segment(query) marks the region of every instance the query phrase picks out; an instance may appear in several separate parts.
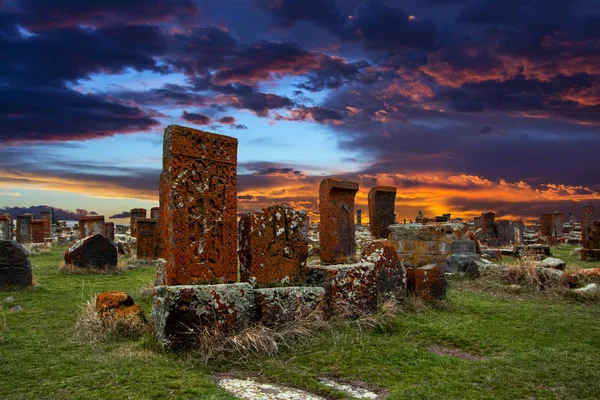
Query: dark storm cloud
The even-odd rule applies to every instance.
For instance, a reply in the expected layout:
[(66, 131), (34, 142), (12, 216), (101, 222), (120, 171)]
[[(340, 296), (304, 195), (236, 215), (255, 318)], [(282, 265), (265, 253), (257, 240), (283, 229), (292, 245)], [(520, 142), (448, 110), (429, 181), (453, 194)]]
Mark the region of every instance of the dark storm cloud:
[(128, 211), (123, 211), (123, 212), (109, 216), (111, 217), (108, 218), (112, 219), (125, 218), (129, 218), (130, 216), (130, 212)]
[(276, 19), (276, 23), (283, 26), (289, 27), (299, 21), (303, 20), (312, 22), (325, 29), (335, 32), (341, 32), (346, 17), (342, 17), (335, 2), (331, 0), (283, 0), (279, 1), (271, 0), (257, 0), (263, 9), (271, 13)]
[(183, 111), (181, 118), (187, 121), (197, 125), (207, 125), (211, 123), (212, 122), (211, 118), (205, 115), (201, 114)]

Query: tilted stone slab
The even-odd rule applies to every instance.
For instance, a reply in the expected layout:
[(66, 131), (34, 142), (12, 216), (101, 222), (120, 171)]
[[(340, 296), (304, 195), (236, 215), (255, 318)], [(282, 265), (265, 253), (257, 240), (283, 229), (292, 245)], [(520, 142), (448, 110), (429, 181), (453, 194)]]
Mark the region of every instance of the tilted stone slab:
[(255, 296), (257, 307), (258, 322), (270, 328), (279, 328), (294, 322), (299, 319), (308, 317), (311, 313), (322, 313), (325, 305), (325, 289), (321, 287), (299, 286), (301, 287), (285, 287), (258, 289), (255, 290)]
[(32, 268), (28, 257), (29, 251), (18, 242), (10, 240), (0, 240), (0, 288), (4, 288), (14, 286), (32, 286)]
[(151, 317), (157, 338), (166, 346), (173, 349), (184, 348), (193, 348), (199, 346), (198, 337), (204, 331), (211, 334), (217, 332), (227, 335), (238, 333), (256, 323), (257, 317), (254, 288), (249, 283), (238, 283), (234, 284), (156, 286), (152, 313)]
[(438, 264), (431, 264), (417, 268), (407, 268), (407, 285), (409, 293), (413, 293), (422, 299), (429, 300), (442, 298), (446, 296), (446, 280), (444, 272), (444, 267)]
[(364, 246), (362, 250), (362, 258), (374, 264), (377, 276), (377, 288), (378, 304), (384, 303), (388, 300), (395, 299), (397, 300), (406, 297), (407, 292), (406, 287), (406, 277), (400, 259), (393, 246), (388, 241), (372, 241)]
[(352, 264), (320, 265), (322, 264), (309, 265), (307, 277), (307, 284), (313, 286), (321, 286), (325, 289), (326, 297), (326, 312), (331, 315), (340, 314), (350, 318), (356, 318), (367, 313), (374, 313), (377, 308), (377, 276), (374, 264), (370, 262), (359, 262)]
[(98, 268), (113, 267), (117, 265), (118, 257), (116, 244), (108, 238), (99, 233), (87, 237), (78, 241), (65, 251), (64, 259), (66, 264), (72, 264), (81, 268)]

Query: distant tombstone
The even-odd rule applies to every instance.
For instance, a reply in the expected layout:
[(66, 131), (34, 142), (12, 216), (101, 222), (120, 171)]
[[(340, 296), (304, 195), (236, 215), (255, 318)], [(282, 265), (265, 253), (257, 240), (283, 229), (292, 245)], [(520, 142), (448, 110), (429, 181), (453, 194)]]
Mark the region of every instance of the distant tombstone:
[(556, 211), (553, 215), (553, 236), (554, 236), (558, 238), (565, 236), (563, 234), (563, 223), (564, 225), (563, 217), (563, 213), (561, 212)]
[(581, 217), (582, 246), (587, 248), (588, 234), (588, 229), (593, 222), (594, 218), (594, 207), (587, 204), (583, 206)]
[(50, 237), (51, 233), (51, 211), (40, 211), (40, 220), (44, 220), (44, 234), (46, 238)]
[(474, 217), (474, 226), (475, 230), (480, 229), (481, 227), (481, 217)]
[(514, 239), (514, 233), (512, 229), (511, 222), (507, 220), (497, 220), (495, 224), (496, 233), (497, 235), (498, 241), (501, 246), (505, 246), (511, 244)]
[(0, 240), (11, 240), (12, 236), (11, 233), (12, 228), (11, 226), (11, 222), (9, 216), (4, 214), (0, 214)]
[(150, 210), (150, 218), (158, 220), (160, 215), (160, 207), (152, 207)]
[(518, 221), (513, 221), (511, 225), (512, 226), (513, 234), (513, 243), (516, 245), (522, 245), (524, 242), (524, 223), (520, 220)]
[(290, 207), (282, 205), (274, 205), (255, 212), (242, 215), (239, 222), (239, 242), (240, 276), (242, 282), (255, 282), (259, 284), (266, 284), (284, 282), (303, 284), (306, 278), (306, 260), (308, 256), (308, 245), (306, 241), (307, 232), (305, 226), (306, 213), (302, 211), (295, 211)]
[(540, 217), (540, 233), (542, 236), (549, 237), (553, 236), (554, 227), (553, 224), (553, 214), (542, 214)]
[(105, 231), (105, 236), (114, 241), (115, 239), (115, 226), (114, 222), (105, 222), (105, 228), (104, 233)]
[(117, 247), (113, 241), (101, 234), (97, 233), (78, 241), (65, 251), (64, 259), (66, 264), (72, 264), (81, 268), (91, 268), (102, 269), (108, 267), (113, 267), (117, 265)]
[(389, 234), (388, 226), (394, 224), (395, 216), (394, 210), (395, 206), (396, 188), (388, 186), (379, 186), (371, 188), (368, 195), (369, 217), (369, 224), (372, 235), (376, 238), (387, 238)]
[(320, 257), (322, 262), (332, 264), (342, 263), (353, 259), (356, 255), (355, 225), (354, 222), (354, 202), (356, 193), (360, 184), (340, 179), (331, 178), (321, 181), (319, 195), (319, 207), (321, 220), (319, 229), (320, 239)]
[(104, 216), (100, 215), (87, 215), (79, 218), (79, 227), (80, 237), (83, 238), (97, 234), (105, 235), (105, 223)]
[(16, 236), (17, 242), (22, 243), (30, 243), (32, 235), (31, 226), (31, 222), (33, 219), (33, 214), (21, 214), (16, 216), (17, 221), (16, 226)]
[(31, 224), (32, 239), (32, 243), (44, 243), (45, 233), (45, 222), (42, 220), (33, 220), (29, 223)]
[(138, 218), (136, 222), (137, 228), (136, 254), (138, 259), (143, 259), (152, 260), (156, 259), (156, 238), (157, 220), (154, 219)]
[(358, 209), (357, 211), (356, 209), (356, 225), (358, 226), (362, 226), (362, 210)]
[(236, 187), (237, 139), (171, 124), (165, 131), (163, 150), (163, 169), (160, 182), (160, 204), (161, 214), (159, 220), (160, 238), (164, 239), (165, 277), (167, 285), (190, 285), (215, 282), (229, 283), (237, 281), (237, 206)]
[(147, 212), (147, 210), (143, 208), (136, 208), (130, 210), (130, 229), (131, 237), (137, 237), (137, 231), (136, 222), (138, 218), (146, 218)]
[(15, 241), (9, 240), (0, 240), (0, 289), (15, 286), (32, 286), (32, 270), (30, 262), (28, 258), (28, 251), (22, 245)]
[(495, 225), (495, 213), (491, 211), (484, 211), (481, 216), (481, 222), (482, 236), (481, 234), (482, 239), (492, 239), (496, 238)]

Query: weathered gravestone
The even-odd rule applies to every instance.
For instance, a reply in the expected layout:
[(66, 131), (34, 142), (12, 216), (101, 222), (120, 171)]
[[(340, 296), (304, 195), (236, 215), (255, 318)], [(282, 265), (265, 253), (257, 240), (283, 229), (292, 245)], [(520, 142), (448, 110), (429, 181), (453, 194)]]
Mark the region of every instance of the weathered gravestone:
[(306, 215), (305, 211), (295, 211), (290, 207), (282, 205), (274, 205), (252, 213), (248, 213), (241, 216), (239, 223), (239, 245), (240, 273), (241, 281), (265, 284), (280, 282), (303, 283), (306, 277), (306, 261), (308, 254)]
[(160, 215), (160, 207), (152, 207), (150, 210), (150, 219), (153, 219), (158, 220)]
[(582, 210), (581, 219), (581, 225), (582, 247), (587, 248), (588, 233), (587, 231), (589, 227), (593, 223), (594, 207), (590, 205), (584, 205)]
[(513, 243), (516, 245), (522, 245), (524, 242), (524, 223), (520, 220), (516, 221), (512, 221), (511, 225), (513, 232)]
[(0, 288), (5, 288), (13, 286), (32, 286), (32, 270), (30, 262), (28, 258), (28, 250), (16, 241), (8, 240), (0, 240)]
[(32, 239), (32, 243), (44, 243), (45, 235), (45, 230), (44, 221), (42, 220), (33, 220), (29, 223), (31, 224)]
[(496, 238), (495, 225), (495, 213), (491, 211), (484, 211), (481, 216), (481, 239), (486, 240), (492, 240)]
[(395, 206), (396, 188), (388, 186), (378, 186), (372, 188), (369, 192), (368, 196), (369, 218), (370, 222), (369, 223), (371, 234), (376, 238), (387, 238), (389, 234), (388, 226), (394, 224), (395, 216), (394, 210)]
[(51, 224), (52, 226), (51, 217), (51, 211), (40, 211), (40, 219), (44, 221), (44, 232), (45, 238), (49, 238), (51, 235)]
[(137, 230), (136, 253), (137, 259), (156, 260), (157, 223), (156, 219), (138, 218), (136, 222)]
[(100, 215), (87, 215), (79, 218), (79, 224), (80, 238), (83, 238), (97, 234), (104, 235), (105, 233), (105, 223), (104, 216)]
[(581, 259), (585, 261), (600, 261), (600, 219), (592, 223), (587, 229), (588, 236), (587, 237), (586, 247), (580, 250)]
[(0, 240), (11, 240), (12, 236), (11, 231), (12, 231), (11, 222), (9, 216), (4, 214), (0, 214)]
[(137, 237), (137, 227), (136, 222), (138, 218), (146, 218), (147, 212), (147, 210), (143, 208), (135, 208), (130, 210), (130, 233), (131, 237)]
[(391, 299), (400, 299), (406, 297), (406, 277), (400, 260), (393, 245), (386, 241), (373, 241), (366, 244), (362, 250), (362, 258), (374, 264), (375, 270), (377, 277), (377, 293), (378, 303), (382, 304)]
[(32, 235), (31, 226), (31, 222), (33, 219), (33, 214), (21, 214), (16, 216), (16, 238), (17, 242), (22, 243), (30, 243)]
[(338, 179), (330, 179), (323, 180), (320, 184), (319, 201), (320, 218), (321, 218), (319, 231), (320, 237), (320, 257), (322, 262), (333, 264), (346, 262), (355, 258), (356, 254), (356, 248), (354, 214), (354, 203), (355, 195), (359, 188), (359, 184), (354, 182)]
[(258, 320), (261, 324), (270, 328), (277, 328), (306, 317), (312, 313), (319, 312), (325, 305), (325, 290), (321, 287), (315, 287), (299, 286), (297, 287), (288, 287), (266, 288), (255, 290)]
[(475, 261), (480, 261), (480, 256), (477, 252), (477, 244), (476, 240), (456, 240), (451, 243), (451, 251), (452, 255), (445, 261), (444, 268), (445, 272), (465, 272), (469, 275), (474, 276), (478, 276), (478, 269)]
[(553, 236), (553, 214), (542, 214), (540, 217), (540, 233), (542, 236), (549, 237)]
[(66, 264), (72, 264), (77, 267), (84, 268), (93, 268), (100, 269), (114, 267), (117, 265), (117, 247), (113, 241), (101, 234), (97, 233), (78, 241), (65, 251), (64, 259)]
[(564, 236), (563, 233), (563, 223), (564, 225), (563, 217), (563, 213), (561, 212), (556, 211), (553, 215), (552, 223), (553, 225), (553, 236), (560, 238)]
[(509, 245), (513, 242), (514, 238), (514, 233), (510, 221), (506, 220), (496, 220), (495, 226), (498, 242), (500, 246), (505, 246)]
[(115, 239), (115, 224), (112, 222), (106, 222), (104, 232), (105, 232), (105, 236), (114, 241)]
[(358, 209), (360, 210), (356, 210), (356, 225), (358, 226), (362, 226), (362, 210)]
[(476, 230), (481, 228), (481, 218), (480, 216), (478, 217), (474, 217), (474, 229)]
[(407, 269), (407, 286), (409, 293), (414, 293), (416, 296), (426, 300), (439, 299), (446, 296), (446, 280), (444, 272), (444, 267), (437, 264), (430, 264), (425, 266), (417, 268), (411, 268)]

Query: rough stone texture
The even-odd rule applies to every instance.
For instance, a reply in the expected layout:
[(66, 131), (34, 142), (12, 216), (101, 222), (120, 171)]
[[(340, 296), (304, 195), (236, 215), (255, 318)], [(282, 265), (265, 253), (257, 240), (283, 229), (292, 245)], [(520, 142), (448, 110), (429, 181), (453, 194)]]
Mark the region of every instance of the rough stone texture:
[(211, 334), (215, 331), (228, 335), (236, 333), (255, 324), (257, 316), (254, 291), (251, 285), (246, 282), (236, 284), (156, 286), (151, 319), (158, 339), (169, 348), (193, 348), (198, 346), (198, 338), (201, 331), (205, 329)]
[(481, 228), (481, 217), (474, 217), (474, 229), (476, 230)]
[(2, 214), (0, 214), (0, 240), (11, 240), (12, 237), (11, 232), (12, 228), (11, 225), (11, 221), (8, 215)]
[(140, 218), (146, 218), (147, 212), (147, 210), (143, 208), (136, 208), (130, 210), (130, 235), (133, 237), (137, 237), (137, 220)]
[(352, 264), (323, 265), (319, 264), (308, 265), (307, 284), (314, 286), (321, 286), (325, 289), (326, 297), (325, 311), (330, 315), (340, 314), (350, 318), (356, 318), (366, 313), (374, 313), (377, 308), (377, 276), (374, 264), (369, 262), (360, 262)]
[(320, 257), (322, 262), (333, 264), (348, 262), (354, 259), (356, 255), (355, 226), (354, 219), (354, 203), (355, 195), (359, 188), (359, 184), (354, 182), (338, 179), (325, 179), (320, 184), (319, 198), (320, 222), (319, 232), (320, 236)]
[(560, 238), (564, 236), (563, 226), (564, 222), (563, 213), (561, 212), (555, 212), (553, 215), (553, 236)]
[(48, 239), (51, 235), (51, 211), (40, 211), (40, 220), (44, 221), (44, 237)]
[(402, 264), (394, 247), (388, 241), (373, 241), (365, 245), (362, 250), (362, 258), (374, 264), (377, 277), (377, 291), (378, 303), (382, 304), (388, 300), (393, 299), (400, 299), (406, 297), (406, 278)]
[(496, 233), (498, 241), (500, 246), (505, 246), (509, 245), (513, 242), (514, 238), (514, 233), (510, 221), (506, 220), (497, 220), (495, 224)]
[(516, 245), (523, 244), (524, 242), (524, 223), (520, 220), (516, 221), (512, 221), (511, 225), (513, 232), (513, 240), (512, 242)]
[(43, 220), (33, 220), (29, 223), (31, 224), (32, 239), (32, 243), (44, 243), (45, 235), (44, 228), (45, 228)]
[(318, 313), (322, 312), (325, 304), (325, 290), (321, 287), (315, 287), (301, 286), (299, 287), (285, 287), (258, 289), (255, 290), (255, 296), (257, 307), (257, 315), (259, 323), (270, 328), (279, 328), (314, 313)]
[(531, 257), (536, 260), (540, 261), (547, 257), (551, 256), (550, 248), (548, 245), (536, 244), (530, 245), (517, 245), (513, 247), (513, 254), (518, 257)]
[(31, 223), (33, 219), (33, 214), (21, 214), (16, 216), (16, 238), (17, 242), (22, 243), (30, 243), (32, 238)]
[(407, 240), (420, 240), (424, 241), (439, 240), (449, 241), (466, 238), (467, 236), (467, 225), (461, 222), (451, 222), (447, 223), (442, 223), (426, 225), (420, 224), (398, 224), (390, 226), (390, 241)]
[(553, 236), (553, 214), (542, 214), (540, 217), (540, 234), (543, 236), (548, 237)]
[(274, 205), (255, 212), (242, 215), (239, 222), (239, 245), (240, 273), (241, 281), (262, 284), (281, 282), (289, 282), (302, 284), (306, 278), (306, 261), (308, 254), (306, 215), (305, 211), (296, 211), (290, 207), (282, 205)]
[(105, 223), (104, 216), (92, 215), (94, 216), (83, 216), (79, 218), (79, 225), (80, 237), (83, 238), (97, 234), (105, 235)]
[(550, 257), (543, 259), (540, 265), (542, 267), (546, 268), (550, 268), (560, 270), (564, 270), (566, 266), (566, 263), (562, 260), (556, 258)]
[(160, 185), (160, 202), (159, 235), (165, 242), (163, 255), (167, 262), (165, 268), (168, 285), (182, 285), (221, 282), (237, 282), (237, 209), (236, 186), (237, 139), (171, 124), (165, 131), (163, 149), (163, 168)]
[(476, 246), (476, 242), (471, 240), (457, 240), (452, 242), (451, 247), (451, 254), (476, 254), (477, 252)]
[(583, 261), (588, 261), (592, 262), (596, 261), (600, 261), (600, 249), (581, 249), (580, 252), (580, 259)]
[(413, 293), (419, 297), (426, 300), (430, 300), (438, 298), (442, 298), (446, 296), (446, 280), (444, 272), (444, 267), (438, 264), (431, 264), (417, 268), (407, 268), (407, 285), (409, 293)]
[(477, 254), (473, 253), (474, 254), (454, 254), (447, 258), (444, 265), (444, 270), (451, 273), (456, 272), (465, 272), (469, 275), (473, 277), (478, 277), (479, 273), (478, 268), (476, 262), (481, 260), (481, 256)]
[(588, 247), (587, 243), (588, 239), (588, 233), (587, 231), (589, 226), (593, 223), (594, 207), (590, 205), (584, 205), (582, 210), (581, 219), (581, 229), (582, 247), (586, 248)]
[(451, 242), (439, 240), (398, 240), (389, 243), (396, 249), (398, 254), (422, 254), (445, 255), (450, 253)]
[(103, 321), (127, 319), (139, 319), (140, 322), (145, 322), (145, 316), (143, 311), (140, 306), (135, 304), (133, 299), (126, 292), (113, 290), (114, 291), (103, 292), (97, 295), (96, 300), (96, 310), (99, 316)]
[(160, 207), (152, 207), (150, 210), (150, 219), (154, 219), (158, 220), (160, 215)]
[(360, 210), (356, 210), (356, 225), (358, 226), (362, 226), (362, 210), (358, 209)]
[(590, 249), (600, 249), (600, 220), (591, 223), (587, 228), (587, 240), (585, 248)]
[(495, 225), (495, 213), (491, 211), (484, 211), (481, 215), (481, 239), (487, 240), (496, 238)]
[(113, 267), (117, 265), (117, 246), (108, 238), (99, 233), (87, 237), (78, 241), (65, 251), (64, 259), (65, 263), (72, 264), (81, 268), (98, 268)]
[(390, 232), (388, 227), (396, 222), (394, 215), (395, 206), (396, 188), (388, 186), (376, 186), (371, 189), (368, 195), (369, 223), (371, 234), (376, 238), (387, 238)]
[(106, 222), (104, 232), (105, 232), (105, 236), (114, 241), (115, 239), (115, 224), (112, 222)]
[(8, 240), (0, 240), (0, 288), (4, 288), (12, 286), (32, 286), (32, 270), (30, 262), (28, 258), (28, 253), (27, 249), (16, 241)]
[(157, 230), (157, 221), (153, 219), (138, 218), (136, 222), (137, 227), (136, 250), (136, 255), (137, 259), (144, 259), (153, 260), (157, 258), (156, 252)]

